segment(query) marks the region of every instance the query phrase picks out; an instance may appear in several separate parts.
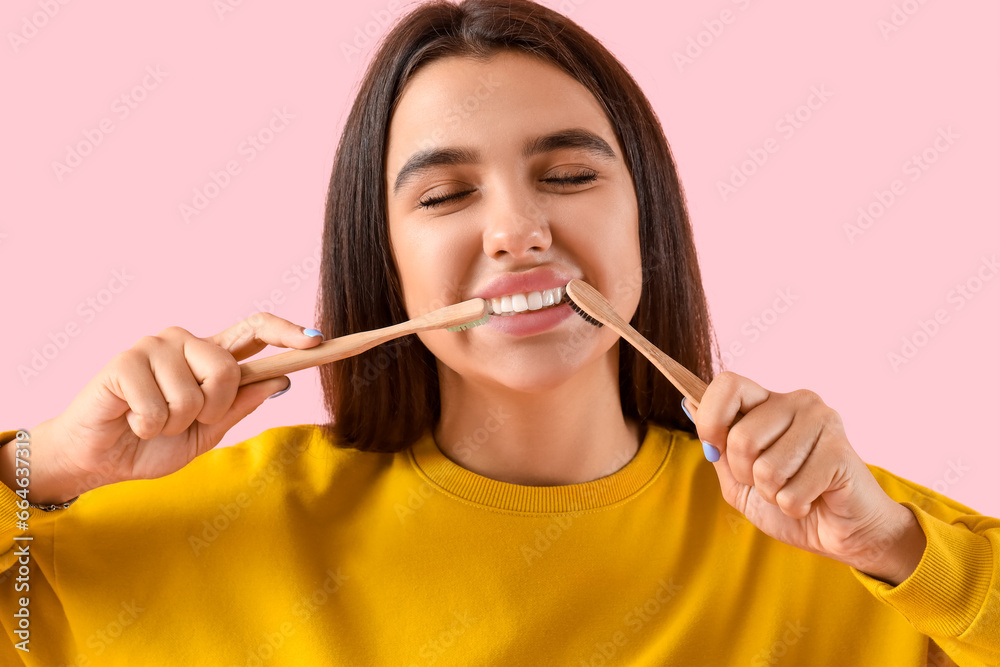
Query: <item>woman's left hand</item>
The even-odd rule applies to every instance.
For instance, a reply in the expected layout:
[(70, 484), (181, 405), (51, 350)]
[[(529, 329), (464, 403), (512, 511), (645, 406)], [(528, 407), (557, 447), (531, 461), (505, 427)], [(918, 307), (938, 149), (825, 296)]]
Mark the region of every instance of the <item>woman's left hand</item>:
[[(832, 558), (896, 586), (914, 571), (926, 546), (925, 535), (910, 510), (888, 497), (847, 439), (840, 416), (812, 391), (772, 392), (733, 372), (722, 372), (709, 385), (697, 409), (685, 400), (685, 406), (696, 426), (700, 439), (719, 450), (714, 464), (725, 500), (765, 534), (795, 547)], [(705, 446), (706, 456), (713, 461), (715, 453)], [(738, 413), (745, 415), (734, 425)]]

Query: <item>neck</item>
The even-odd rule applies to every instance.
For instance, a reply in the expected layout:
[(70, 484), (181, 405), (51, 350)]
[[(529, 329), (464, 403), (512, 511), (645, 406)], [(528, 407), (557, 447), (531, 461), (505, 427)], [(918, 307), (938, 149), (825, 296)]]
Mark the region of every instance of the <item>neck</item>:
[(643, 436), (637, 423), (624, 418), (619, 394), (617, 345), (608, 354), (575, 375), (571, 380), (544, 391), (524, 392), (493, 384), (485, 384), (464, 378), (443, 365), (438, 364), (441, 389), (441, 418), (434, 430), (435, 441), (446, 456), (466, 469), (494, 480), (529, 486), (548, 486), (581, 483), (605, 477), (620, 469), (634, 457)]

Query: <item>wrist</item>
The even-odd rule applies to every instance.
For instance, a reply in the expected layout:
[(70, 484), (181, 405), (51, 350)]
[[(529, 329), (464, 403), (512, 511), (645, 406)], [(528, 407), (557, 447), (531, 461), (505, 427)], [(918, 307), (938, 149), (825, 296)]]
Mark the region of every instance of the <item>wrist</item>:
[(926, 548), (926, 537), (914, 514), (906, 507), (893, 501), (881, 531), (877, 533), (870, 546), (860, 558), (856, 558), (847, 563), (864, 574), (894, 586), (898, 585), (912, 575), (920, 561)]
[(51, 419), (24, 431), (29, 439), (20, 441), (16, 438), (0, 447), (0, 481), (14, 491), (26, 490), (28, 502), (34, 505), (60, 504), (74, 499), (86, 489), (79, 479), (66, 473), (58, 455), (59, 429), (55, 419)]

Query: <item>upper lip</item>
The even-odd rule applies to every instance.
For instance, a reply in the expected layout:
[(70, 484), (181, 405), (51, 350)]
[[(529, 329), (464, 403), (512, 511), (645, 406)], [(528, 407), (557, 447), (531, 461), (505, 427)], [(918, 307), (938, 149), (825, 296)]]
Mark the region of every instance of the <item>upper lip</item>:
[(495, 277), (475, 292), (474, 296), (488, 300), (508, 295), (546, 290), (564, 286), (576, 277), (564, 272), (550, 268), (541, 268), (523, 272), (503, 274)]

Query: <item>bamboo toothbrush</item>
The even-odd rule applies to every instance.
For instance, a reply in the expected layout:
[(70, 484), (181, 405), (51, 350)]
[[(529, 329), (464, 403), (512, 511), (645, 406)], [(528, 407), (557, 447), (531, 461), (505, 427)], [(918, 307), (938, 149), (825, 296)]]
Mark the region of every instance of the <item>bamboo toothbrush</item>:
[(487, 301), (480, 298), (475, 298), (442, 308), (399, 324), (369, 331), (355, 333), (326, 341), (313, 348), (302, 350), (292, 350), (241, 364), (241, 386), (287, 374), (296, 371), (351, 357), (387, 341), (409, 334), (446, 328), (450, 331), (459, 331), (471, 328), (487, 322), (492, 311)]
[(583, 281), (575, 279), (568, 283), (566, 290), (571, 308), (588, 322), (598, 327), (605, 323), (641, 353), (697, 408), (707, 387), (706, 383), (683, 366), (664, 353), (639, 333), (616, 312), (610, 302), (595, 288)]

